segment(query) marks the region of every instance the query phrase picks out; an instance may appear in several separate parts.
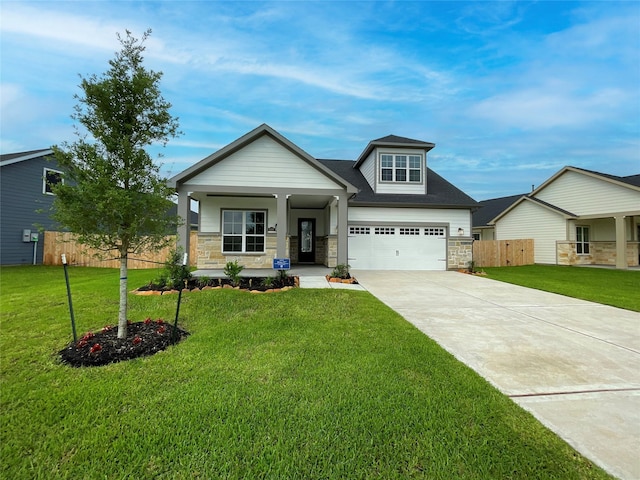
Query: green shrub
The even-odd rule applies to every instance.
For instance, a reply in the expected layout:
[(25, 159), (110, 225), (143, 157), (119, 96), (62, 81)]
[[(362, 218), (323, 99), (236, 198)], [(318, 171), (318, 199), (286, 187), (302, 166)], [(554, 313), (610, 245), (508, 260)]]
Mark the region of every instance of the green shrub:
[(238, 286), (240, 279), (240, 274), (244, 268), (244, 266), (238, 264), (237, 259), (232, 262), (227, 262), (223, 270), (224, 274), (228, 277), (231, 282), (233, 286)]
[(331, 277), (337, 278), (346, 279), (350, 278), (349, 269), (350, 269), (350, 265), (344, 264), (339, 264), (332, 270)]
[(164, 269), (158, 282), (159, 285), (177, 289), (184, 287), (186, 282), (193, 277), (188, 265), (182, 265), (183, 258), (184, 254), (182, 249), (176, 249), (171, 251), (164, 265)]

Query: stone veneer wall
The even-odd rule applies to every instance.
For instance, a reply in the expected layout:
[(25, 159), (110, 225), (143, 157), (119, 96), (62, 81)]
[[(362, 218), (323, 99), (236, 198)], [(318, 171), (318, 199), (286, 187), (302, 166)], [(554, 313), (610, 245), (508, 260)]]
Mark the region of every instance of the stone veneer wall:
[[(314, 263), (331, 267), (334, 266), (337, 258), (337, 237), (334, 237), (334, 245), (335, 243), (333, 258), (334, 265), (330, 265), (328, 264), (331, 254), (330, 239), (333, 237), (316, 237), (315, 252), (315, 256)], [(298, 237), (293, 235), (290, 239), (290, 256), (292, 264), (298, 263)]]
[(453, 270), (468, 268), (473, 258), (472, 248), (473, 242), (473, 238), (454, 238), (448, 238), (448, 269)]
[[(220, 234), (199, 234), (197, 238), (197, 268), (202, 269), (220, 269), (224, 268), (227, 262), (237, 260), (239, 264), (247, 268), (260, 268), (271, 269), (273, 266), (273, 259), (277, 257), (277, 235), (267, 235), (266, 240), (266, 252), (261, 254), (222, 254), (222, 238)], [(289, 239), (287, 239), (287, 250), (289, 250)]]
[(326, 237), (325, 238), (325, 248), (324, 265), (330, 268), (333, 268), (337, 266), (338, 240), (337, 235), (331, 235)]
[[(616, 265), (616, 242), (590, 242), (590, 253), (586, 255), (578, 255), (576, 252), (576, 243), (568, 241), (559, 241), (557, 244), (557, 265)], [(627, 260), (627, 266), (639, 266), (639, 261), (638, 256), (639, 242), (627, 242), (626, 256)]]

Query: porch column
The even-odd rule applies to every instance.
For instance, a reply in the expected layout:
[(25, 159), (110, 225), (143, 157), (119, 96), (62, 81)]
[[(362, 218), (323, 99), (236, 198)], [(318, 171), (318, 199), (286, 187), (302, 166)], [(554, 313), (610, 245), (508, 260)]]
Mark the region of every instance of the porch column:
[(277, 258), (288, 258), (289, 256), (286, 250), (286, 240), (288, 224), (287, 219), (287, 199), (288, 195), (282, 194), (276, 194), (277, 202), (277, 230), (276, 228), (277, 236)]
[[(178, 205), (177, 212), (183, 224), (178, 227), (177, 232), (177, 247), (182, 248), (183, 252), (188, 253), (190, 252), (190, 199), (189, 192), (185, 189), (180, 188), (178, 191)], [(189, 264), (196, 259), (189, 258)]]
[(625, 216), (615, 216), (616, 238), (616, 269), (627, 269), (626, 249), (627, 243), (626, 237), (626, 233)]
[(338, 226), (337, 259), (337, 263), (347, 265), (348, 261), (348, 197), (346, 194), (340, 194), (338, 202)]

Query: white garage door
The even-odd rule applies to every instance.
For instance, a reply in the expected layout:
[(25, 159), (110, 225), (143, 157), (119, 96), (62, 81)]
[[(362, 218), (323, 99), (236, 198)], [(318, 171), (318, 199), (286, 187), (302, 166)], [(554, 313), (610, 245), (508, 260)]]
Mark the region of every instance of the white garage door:
[(404, 227), (374, 226), (349, 226), (348, 260), (349, 264), (353, 269), (380, 270), (446, 270), (446, 229), (442, 227), (418, 227), (408, 226)]

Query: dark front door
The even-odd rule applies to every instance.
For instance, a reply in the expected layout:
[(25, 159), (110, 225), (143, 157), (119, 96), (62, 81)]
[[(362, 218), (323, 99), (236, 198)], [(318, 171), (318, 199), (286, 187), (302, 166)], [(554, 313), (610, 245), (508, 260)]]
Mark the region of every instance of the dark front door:
[(298, 262), (303, 263), (315, 263), (315, 219), (306, 219), (300, 218), (298, 221)]

